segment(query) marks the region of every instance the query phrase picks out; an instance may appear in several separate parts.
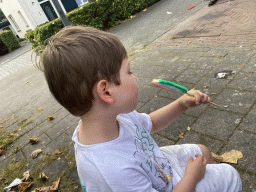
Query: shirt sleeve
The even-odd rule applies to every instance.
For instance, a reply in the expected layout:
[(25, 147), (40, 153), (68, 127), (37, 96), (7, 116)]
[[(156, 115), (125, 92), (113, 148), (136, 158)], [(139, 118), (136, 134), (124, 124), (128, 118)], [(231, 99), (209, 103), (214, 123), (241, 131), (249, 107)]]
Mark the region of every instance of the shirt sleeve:
[(149, 115), (145, 113), (140, 113), (135, 110), (132, 112), (132, 114), (134, 117), (136, 119), (141, 123), (146, 130), (150, 133), (152, 128), (152, 123), (151, 119)]

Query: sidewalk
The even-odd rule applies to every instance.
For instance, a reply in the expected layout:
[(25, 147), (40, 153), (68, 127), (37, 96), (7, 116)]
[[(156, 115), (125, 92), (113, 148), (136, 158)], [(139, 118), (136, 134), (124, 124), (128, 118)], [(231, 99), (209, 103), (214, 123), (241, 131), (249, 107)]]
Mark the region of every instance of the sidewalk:
[[(138, 78), (139, 89), (139, 102), (137, 110), (141, 112), (149, 113), (168, 104), (178, 98), (181, 94), (159, 89), (151, 85), (151, 79), (156, 78), (161, 78), (181, 84), (189, 89), (195, 87), (209, 95), (212, 101), (221, 107), (217, 107), (207, 104), (189, 110), (165, 130), (153, 135), (153, 137), (159, 146), (186, 143), (200, 143), (205, 145), (214, 153), (220, 155), (227, 151), (238, 150), (242, 152), (243, 158), (239, 160), (237, 165), (232, 165), (239, 171), (243, 184), (243, 191), (256, 192), (256, 122), (256, 35), (254, 31), (256, 27), (256, 14), (254, 13), (256, 2), (252, 0), (237, 0), (228, 2), (222, 2), (212, 7), (205, 6), (188, 19), (182, 22), (174, 28), (170, 30), (144, 48), (130, 51), (130, 61), (131, 69)], [(0, 126), (5, 130), (12, 133), (10, 137), (19, 137), (8, 148), (0, 159), (1, 168), (11, 163), (15, 165), (25, 165), (20, 172), (30, 171), (35, 183), (34, 187), (51, 185), (57, 177), (61, 177), (59, 191), (81, 191), (73, 156), (74, 150), (71, 141), (71, 137), (79, 119), (71, 115), (51, 97), (42, 72), (35, 68), (30, 61), (31, 52), (28, 52), (13, 60), (14, 64), (27, 62), (26, 66), (19, 68), (16, 72), (0, 81)], [(46, 184), (36, 180), (39, 172), (44, 172), (50, 179)], [(43, 153), (33, 160), (30, 156), (35, 149), (42, 149)], [(228, 72), (228, 77), (223, 79), (217, 79), (216, 74), (224, 71)], [(38, 137), (38, 143), (32, 145), (28, 142), (30, 137), (34, 138)], [(181, 131), (185, 134), (183, 138), (178, 138)], [(60, 151), (56, 151), (51, 155), (46, 155), (61, 147)], [(0, 185), (8, 186), (9, 182), (5, 184), (3, 179)], [(53, 116), (53, 120), (48, 120), (48, 116)], [(190, 127), (190, 132), (186, 129)]]

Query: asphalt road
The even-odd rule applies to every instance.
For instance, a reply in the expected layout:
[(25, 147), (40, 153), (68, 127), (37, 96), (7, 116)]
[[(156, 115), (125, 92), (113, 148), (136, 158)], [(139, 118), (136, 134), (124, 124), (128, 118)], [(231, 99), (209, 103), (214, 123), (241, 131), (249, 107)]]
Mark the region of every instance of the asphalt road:
[[(133, 18), (127, 21), (120, 25), (109, 30), (112, 33), (118, 36), (119, 38), (125, 46), (127, 50), (134, 48), (140, 48), (150, 43), (189, 17), (204, 6), (208, 4), (209, 0), (163, 0), (148, 8), (145, 12), (143, 11), (139, 13)], [(196, 6), (189, 10), (186, 9), (192, 6)]]

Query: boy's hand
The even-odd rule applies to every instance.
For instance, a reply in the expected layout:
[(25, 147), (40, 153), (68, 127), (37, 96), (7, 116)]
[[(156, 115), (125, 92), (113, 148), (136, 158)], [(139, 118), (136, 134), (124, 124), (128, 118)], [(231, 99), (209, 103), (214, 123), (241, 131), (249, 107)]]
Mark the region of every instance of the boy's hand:
[(198, 159), (194, 160), (193, 157), (190, 157), (188, 161), (185, 169), (185, 173), (184, 177), (187, 177), (197, 183), (198, 182), (203, 178), (205, 174), (206, 167), (207, 161), (206, 163), (206, 158), (199, 154), (197, 154), (194, 156)]
[(195, 88), (192, 89), (187, 92), (187, 94), (185, 94), (179, 98), (180, 103), (181, 101), (181, 105), (183, 105), (186, 109), (197, 106), (203, 103), (205, 104), (210, 102), (210, 97), (207, 95), (203, 93), (199, 90), (198, 90)]

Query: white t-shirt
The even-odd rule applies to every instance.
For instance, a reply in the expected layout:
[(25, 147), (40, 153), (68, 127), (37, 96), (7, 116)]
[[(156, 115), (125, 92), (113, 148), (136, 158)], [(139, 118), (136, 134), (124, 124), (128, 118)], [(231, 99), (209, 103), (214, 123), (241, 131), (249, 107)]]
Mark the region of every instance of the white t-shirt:
[(84, 191), (91, 192), (99, 191), (134, 192), (172, 191), (172, 183), (171, 179), (172, 175), (172, 169), (169, 162), (160, 150), (150, 134), (152, 123), (150, 118), (147, 114), (134, 111), (127, 114), (121, 114), (116, 117), (120, 127), (119, 132), (119, 137), (113, 140), (108, 142), (90, 145), (84, 145), (78, 142), (77, 133), (79, 130), (79, 124), (75, 131), (72, 138), (75, 143), (75, 154), (79, 178)]

